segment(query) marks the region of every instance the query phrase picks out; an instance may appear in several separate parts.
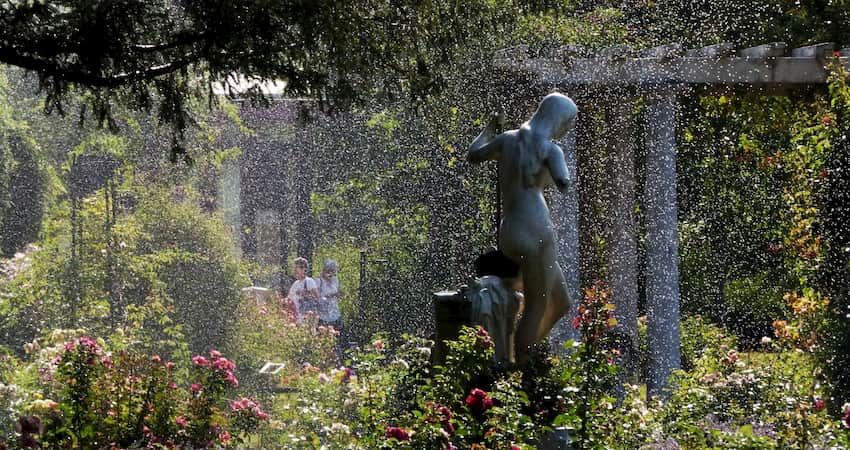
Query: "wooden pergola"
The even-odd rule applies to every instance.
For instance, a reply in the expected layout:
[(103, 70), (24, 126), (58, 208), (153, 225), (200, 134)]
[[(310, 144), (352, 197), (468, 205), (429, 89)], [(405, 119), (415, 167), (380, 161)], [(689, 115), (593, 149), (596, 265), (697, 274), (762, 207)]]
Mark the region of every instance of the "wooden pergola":
[[(500, 50), (495, 56), (496, 66), (533, 73), (541, 87), (556, 89), (574, 97), (580, 109), (586, 100), (593, 98), (605, 111), (607, 141), (588, 144), (605, 146), (613, 191), (609, 193), (605, 220), (607, 284), (612, 289), (622, 335), (628, 337), (633, 354), (637, 347), (638, 252), (635, 212), (635, 100), (642, 98), (645, 105), (646, 175), (643, 206), (647, 257), (645, 292), (649, 331), (648, 388), (651, 394), (661, 393), (671, 371), (680, 367), (678, 241), (677, 234), (678, 216), (676, 186), (676, 116), (681, 97), (716, 90), (746, 90), (773, 95), (808, 86), (827, 83), (830, 63), (850, 68), (850, 48), (837, 51), (834, 44), (826, 43), (790, 49), (782, 41), (739, 50), (729, 42), (696, 49), (685, 49), (681, 44), (671, 44), (640, 51), (621, 45), (591, 51), (572, 45), (552, 50), (546, 54), (531, 56), (526, 45)], [(564, 195), (557, 195), (553, 210), (553, 218), (558, 228), (560, 243), (559, 252), (569, 291), (575, 299), (580, 300), (579, 253), (579, 199), (575, 188)], [(562, 144), (569, 169), (577, 183), (581, 183), (583, 173), (577, 173), (576, 136), (581, 131), (567, 134)], [(570, 336), (568, 316), (553, 334)], [(632, 355), (625, 355), (626, 364), (633, 364)]]

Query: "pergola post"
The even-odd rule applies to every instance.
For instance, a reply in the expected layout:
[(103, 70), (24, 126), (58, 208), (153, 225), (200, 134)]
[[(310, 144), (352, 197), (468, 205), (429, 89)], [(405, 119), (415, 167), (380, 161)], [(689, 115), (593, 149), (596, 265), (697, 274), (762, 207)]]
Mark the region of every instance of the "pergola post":
[(608, 102), (606, 109), (607, 158), (610, 175), (607, 182), (605, 238), (606, 244), (606, 281), (612, 292), (613, 302), (616, 306), (615, 315), (618, 321), (617, 331), (617, 343), (621, 351), (620, 363), (626, 379), (636, 374), (636, 364), (638, 347), (637, 318), (638, 313), (637, 248), (635, 217), (635, 160), (633, 100), (629, 97)]
[(647, 104), (646, 167), (645, 200), (647, 239), (646, 295), (648, 322), (648, 373), (647, 386), (649, 395), (662, 394), (672, 370), (680, 368), (679, 300), (678, 244), (677, 226), (676, 165), (675, 126), (677, 103), (676, 92), (669, 90), (649, 94), (646, 98)]
[(577, 313), (580, 301), (579, 252), (578, 198), (576, 160), (576, 141), (577, 129), (573, 128), (559, 143), (564, 153), (568, 172), (571, 182), (565, 192), (553, 194), (555, 198), (552, 217), (555, 223), (558, 241), (558, 262), (563, 272), (567, 291), (570, 297), (571, 305), (570, 310), (556, 325), (550, 334), (550, 341), (556, 353), (560, 353), (561, 345), (568, 340), (577, 340), (579, 336), (578, 331), (572, 327), (572, 320)]

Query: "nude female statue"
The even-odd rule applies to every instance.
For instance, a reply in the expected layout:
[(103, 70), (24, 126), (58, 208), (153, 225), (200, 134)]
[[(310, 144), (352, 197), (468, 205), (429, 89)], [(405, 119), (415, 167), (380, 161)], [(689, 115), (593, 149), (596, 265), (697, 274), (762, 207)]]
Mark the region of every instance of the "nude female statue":
[(562, 192), (570, 182), (563, 152), (553, 140), (561, 138), (574, 124), (578, 109), (570, 98), (558, 92), (545, 97), (532, 117), (519, 128), (496, 135), (499, 119), (495, 115), (471, 145), (467, 157), (470, 162), (477, 163), (487, 160), (498, 160), (499, 186), (503, 201), (503, 216), (500, 223), (499, 246), (504, 253), (519, 265), (524, 287), (524, 304), (522, 317), (517, 330), (515, 347), (520, 363), (530, 354), (527, 348), (546, 337), (553, 326), (571, 307), (562, 270), (556, 260), (557, 240), (543, 193), (544, 188), (553, 184)]

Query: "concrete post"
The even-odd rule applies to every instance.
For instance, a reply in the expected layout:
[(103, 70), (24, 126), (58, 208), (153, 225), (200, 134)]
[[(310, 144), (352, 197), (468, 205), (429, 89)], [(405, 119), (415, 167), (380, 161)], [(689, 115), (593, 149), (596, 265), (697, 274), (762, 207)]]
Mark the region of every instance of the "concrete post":
[(559, 144), (564, 152), (567, 167), (571, 182), (566, 192), (554, 194), (553, 210), (551, 215), (556, 228), (558, 240), (558, 262), (562, 269), (571, 303), (570, 311), (557, 323), (550, 334), (550, 343), (556, 353), (560, 353), (562, 344), (570, 339), (577, 340), (579, 336), (577, 331), (571, 326), (573, 317), (577, 314), (578, 306), (581, 300), (580, 290), (579, 259), (578, 191), (576, 185), (577, 178), (576, 161), (576, 128), (563, 137)]
[(672, 370), (680, 368), (679, 291), (676, 178), (675, 124), (677, 103), (676, 92), (666, 91), (647, 96), (647, 154), (645, 191), (647, 239), (647, 272), (646, 289), (648, 324), (648, 394), (653, 395), (662, 394)]
[(616, 306), (615, 314), (619, 323), (616, 329), (617, 335), (617, 344), (622, 353), (619, 363), (626, 379), (636, 374), (636, 367), (638, 343), (637, 334), (638, 297), (637, 268), (637, 249), (635, 217), (635, 184), (633, 103), (631, 99), (620, 99), (608, 103), (606, 129), (608, 140), (608, 193), (605, 215), (606, 265), (606, 281), (612, 292), (613, 302)]

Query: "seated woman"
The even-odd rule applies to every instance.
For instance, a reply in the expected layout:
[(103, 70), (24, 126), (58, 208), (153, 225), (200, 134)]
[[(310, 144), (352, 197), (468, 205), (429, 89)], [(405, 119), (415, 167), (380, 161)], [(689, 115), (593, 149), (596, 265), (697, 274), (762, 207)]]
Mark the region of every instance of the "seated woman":
[(558, 320), (569, 310), (570, 304), (563, 273), (556, 259), (557, 242), (555, 232), (543, 194), (543, 188), (553, 184), (563, 191), (570, 182), (563, 152), (553, 140), (561, 138), (574, 124), (578, 111), (574, 102), (563, 94), (554, 93), (545, 97), (532, 117), (518, 128), (497, 135), (498, 115), (493, 118), (469, 147), (468, 160), (475, 163), (491, 160), (498, 161), (499, 187), (503, 201), (503, 216), (500, 224), (499, 246), (503, 253), (519, 265), (524, 287), (524, 309), (517, 331), (515, 349), (520, 363), (531, 353), (529, 349), (535, 343), (543, 340)]

